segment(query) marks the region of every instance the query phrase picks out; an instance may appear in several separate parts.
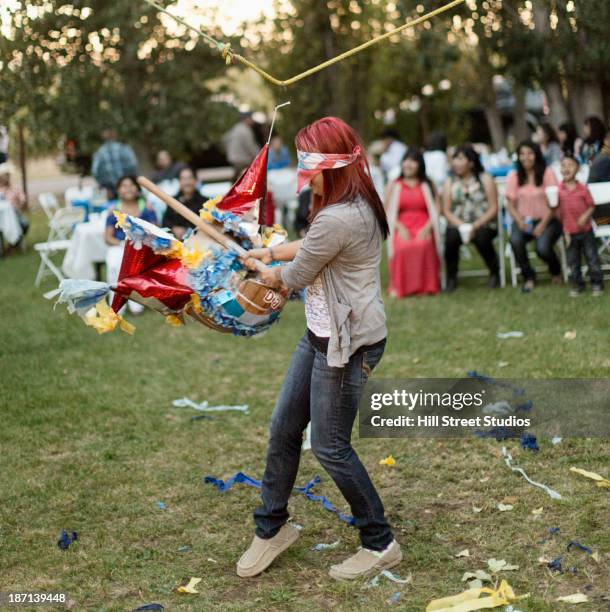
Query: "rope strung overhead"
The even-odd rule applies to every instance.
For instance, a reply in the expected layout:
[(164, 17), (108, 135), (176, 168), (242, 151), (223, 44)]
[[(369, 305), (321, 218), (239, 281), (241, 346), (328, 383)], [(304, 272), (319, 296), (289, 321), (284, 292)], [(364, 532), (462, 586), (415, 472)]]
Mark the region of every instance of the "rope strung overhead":
[(229, 44), (221, 43), (200, 29), (188, 23), (183, 19), (173, 14), (152, 0), (144, 0), (150, 5), (154, 7), (159, 11), (164, 13), (188, 29), (194, 32), (219, 51), (225, 59), (226, 63), (230, 64), (235, 60), (252, 69), (264, 78), (275, 85), (282, 86), (291, 85), (328, 67), (352, 56), (377, 43), (405, 30), (416, 26), (445, 12), (465, 2), (467, 0), (454, 0), (411, 21), (382, 35), (376, 37), (352, 49), (292, 77), (286, 80), (277, 79), (239, 54), (232, 51)]

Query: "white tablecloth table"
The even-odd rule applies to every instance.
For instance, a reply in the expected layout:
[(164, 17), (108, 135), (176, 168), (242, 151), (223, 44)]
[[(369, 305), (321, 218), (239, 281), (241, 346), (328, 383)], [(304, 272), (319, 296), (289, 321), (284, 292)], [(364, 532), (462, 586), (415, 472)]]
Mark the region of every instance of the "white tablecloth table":
[(22, 229), (17, 212), (10, 203), (5, 200), (0, 200), (0, 231), (2, 234), (5, 245), (13, 245), (17, 244), (22, 235)]
[(81, 223), (76, 226), (70, 240), (70, 245), (66, 252), (61, 269), (67, 277), (72, 278), (95, 280), (95, 264), (105, 262), (107, 247), (104, 239), (106, 214), (98, 216), (91, 215), (92, 219), (86, 223)]

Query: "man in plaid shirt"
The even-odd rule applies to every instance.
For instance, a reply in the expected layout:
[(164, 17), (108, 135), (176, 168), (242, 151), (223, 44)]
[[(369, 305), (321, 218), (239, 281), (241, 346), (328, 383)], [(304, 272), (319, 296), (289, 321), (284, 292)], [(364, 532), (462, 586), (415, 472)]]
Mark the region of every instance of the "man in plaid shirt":
[(116, 198), (116, 193), (115, 188), (119, 179), (125, 175), (137, 175), (138, 162), (135, 154), (132, 148), (118, 141), (116, 132), (111, 129), (107, 129), (101, 134), (105, 142), (94, 154), (92, 166), (92, 173), (101, 187), (107, 188), (110, 198)]

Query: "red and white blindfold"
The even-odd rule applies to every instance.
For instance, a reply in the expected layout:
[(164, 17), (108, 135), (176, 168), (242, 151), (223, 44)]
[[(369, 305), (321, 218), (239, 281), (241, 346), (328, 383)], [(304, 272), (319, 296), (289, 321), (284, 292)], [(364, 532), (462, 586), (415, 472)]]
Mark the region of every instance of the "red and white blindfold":
[(351, 154), (331, 154), (301, 151), (297, 149), (298, 169), (297, 178), (298, 182), (297, 187), (297, 194), (306, 185), (311, 181), (314, 176), (323, 170), (342, 168), (355, 162), (362, 156), (362, 150), (360, 146), (356, 146)]

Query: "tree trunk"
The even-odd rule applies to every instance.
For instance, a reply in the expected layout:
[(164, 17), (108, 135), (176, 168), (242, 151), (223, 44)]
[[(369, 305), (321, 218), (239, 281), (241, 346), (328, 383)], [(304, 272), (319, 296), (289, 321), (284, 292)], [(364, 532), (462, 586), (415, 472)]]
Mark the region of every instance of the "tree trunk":
[[(543, 87), (546, 94), (550, 112), (550, 120), (553, 125), (558, 126), (569, 118), (569, 113), (566, 101), (563, 95), (558, 73), (557, 66), (555, 64), (545, 71)], [(535, 28), (537, 34), (543, 43), (550, 41), (551, 32), (550, 27), (550, 15), (548, 1), (544, 0), (534, 0), (533, 5)], [(557, 43), (557, 37), (555, 36), (555, 43)]]
[(498, 151), (504, 147), (506, 142), (501, 116), (497, 106), (497, 99), (495, 86), (493, 80), (494, 71), (487, 50), (483, 44), (479, 44), (478, 48), (480, 83), (481, 88), (479, 91), (481, 96), (484, 100), (484, 111), (490, 133), (492, 144), (494, 151)]
[(527, 123), (526, 92), (526, 87), (515, 83), (514, 88), (515, 103), (514, 114), (514, 123), (513, 125), (514, 137), (517, 143), (530, 137), (530, 132)]
[(567, 104), (565, 99), (559, 82), (549, 82), (544, 84), (544, 90), (546, 94), (550, 112), (550, 122), (556, 127), (569, 119), (570, 115)]
[(425, 97), (422, 98), (421, 107), (419, 113), (420, 126), (421, 134), (421, 142), (425, 143), (427, 142), (431, 132), (431, 128), (429, 114), (429, 106), (428, 102)]
[(583, 84), (582, 88), (583, 96), (584, 111), (587, 116), (591, 115), (595, 115), (603, 119), (604, 117), (604, 105), (602, 92), (600, 84), (598, 82), (590, 81)]
[(604, 118), (604, 106), (603, 97), (600, 85), (594, 82), (584, 83), (573, 80), (569, 82), (569, 98), (572, 115), (579, 131), (581, 131), (584, 121), (589, 115), (595, 115)]
[(487, 121), (490, 133), (492, 147), (495, 152), (505, 147), (505, 141), (504, 132), (501, 115), (495, 104), (491, 105), (486, 105), (484, 109), (485, 116)]
[(22, 184), (22, 189), (25, 195), (26, 201), (26, 209), (29, 205), (28, 198), (26, 154), (26, 149), (24, 128), (23, 124), (19, 123), (18, 126), (19, 158), (19, 160)]

